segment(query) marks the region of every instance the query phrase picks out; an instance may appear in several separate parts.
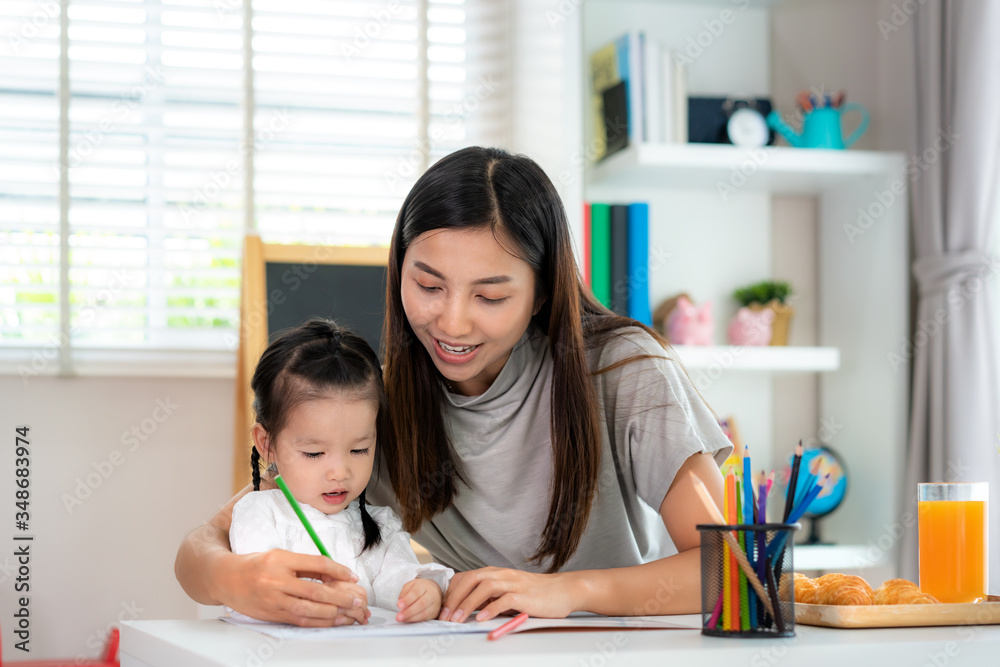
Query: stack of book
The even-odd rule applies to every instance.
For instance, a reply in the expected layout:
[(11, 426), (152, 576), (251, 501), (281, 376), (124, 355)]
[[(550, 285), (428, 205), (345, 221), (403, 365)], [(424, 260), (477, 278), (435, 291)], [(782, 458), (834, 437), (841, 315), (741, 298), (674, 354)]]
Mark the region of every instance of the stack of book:
[(686, 143), (688, 130), (687, 88), (683, 57), (664, 48), (655, 40), (647, 39), (642, 32), (632, 31), (592, 53), (590, 57), (590, 86), (593, 110), (594, 159), (599, 160), (623, 149), (631, 143)]
[(652, 326), (649, 281), (649, 208), (647, 203), (613, 204), (593, 202), (584, 204), (584, 278), (599, 301), (613, 311)]

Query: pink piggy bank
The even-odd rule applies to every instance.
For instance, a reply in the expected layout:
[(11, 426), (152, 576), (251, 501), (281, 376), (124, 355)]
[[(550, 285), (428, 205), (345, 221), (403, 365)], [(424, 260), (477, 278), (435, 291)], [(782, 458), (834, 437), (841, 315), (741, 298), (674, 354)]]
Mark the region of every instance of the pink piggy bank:
[(759, 346), (765, 346), (770, 344), (772, 333), (772, 325), (774, 318), (774, 312), (769, 309), (754, 311), (747, 307), (741, 307), (731, 321), (728, 330), (728, 337), (730, 345)]
[(706, 302), (700, 307), (694, 306), (688, 298), (682, 296), (677, 299), (676, 305), (666, 318), (665, 329), (669, 342), (674, 345), (712, 345), (713, 319), (711, 309), (711, 302)]

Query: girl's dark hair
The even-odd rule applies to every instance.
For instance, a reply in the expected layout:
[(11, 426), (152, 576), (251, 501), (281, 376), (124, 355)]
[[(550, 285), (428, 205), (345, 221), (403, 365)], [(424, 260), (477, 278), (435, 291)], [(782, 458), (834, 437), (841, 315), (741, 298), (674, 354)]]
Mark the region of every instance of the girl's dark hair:
[(622, 328), (640, 327), (665, 344), (656, 332), (632, 319), (616, 315), (599, 303), (581, 281), (573, 251), (565, 212), (556, 190), (541, 168), (531, 159), (494, 148), (470, 147), (451, 154), (437, 162), (416, 182), (401, 207), (392, 237), (388, 269), (383, 343), (386, 387), (389, 396), (394, 432), (386, 452), (391, 481), (401, 509), (404, 528), (411, 533), (452, 504), (463, 475), (443, 424), (441, 376), (409, 325), (401, 300), (401, 272), (406, 249), (420, 235), (435, 229), (490, 229), (500, 245), (532, 266), (536, 279), (536, 302), (542, 305), (532, 321), (547, 334), (553, 365), (551, 401), (551, 435), (554, 471), (547, 522), (532, 561), (538, 564), (549, 558), (548, 572), (558, 571), (575, 552), (587, 523), (598, 484), (601, 454), (600, 415), (585, 348), (600, 345)]
[[(257, 421), (265, 430), (273, 444), (286, 424), (292, 408), (303, 402), (328, 396), (331, 391), (354, 392), (361, 400), (371, 400), (377, 403), (375, 456), (391, 439), (390, 415), (379, 360), (373, 349), (363, 338), (329, 320), (314, 317), (298, 327), (283, 332), (270, 344), (261, 356), (251, 381), (254, 397), (253, 406)], [(365, 494), (363, 490), (359, 497), (359, 505), (364, 533), (364, 551), (381, 542), (380, 528), (367, 512)], [(260, 477), (260, 455), (255, 445), (250, 455), (254, 488), (259, 491)]]

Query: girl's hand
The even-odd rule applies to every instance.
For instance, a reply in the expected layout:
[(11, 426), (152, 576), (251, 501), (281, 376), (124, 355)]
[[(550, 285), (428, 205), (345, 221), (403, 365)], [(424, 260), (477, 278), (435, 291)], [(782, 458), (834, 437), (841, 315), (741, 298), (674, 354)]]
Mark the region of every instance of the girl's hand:
[(438, 615), (442, 601), (442, 593), (440, 587), (432, 580), (417, 578), (408, 582), (402, 587), (397, 605), (400, 610), (396, 617), (397, 622), (417, 622), (434, 619)]
[[(370, 613), (367, 608), (367, 595), (364, 589), (355, 583), (356, 577), (349, 569), (323, 556), (302, 554), (276, 549), (264, 552), (231, 556), (218, 571), (216, 579), (220, 592), (215, 597), (235, 610), (257, 619), (273, 622), (287, 623), (305, 627), (325, 627), (354, 623), (365, 624)], [(325, 583), (304, 580), (299, 577), (319, 579)]]
[(506, 612), (526, 612), (535, 617), (552, 618), (563, 618), (579, 608), (577, 595), (570, 576), (562, 573), (552, 574), (538, 574), (509, 569), (490, 567), (456, 574), (451, 580), (439, 619), (462, 622), (475, 610), (481, 609), (476, 619), (483, 622)]

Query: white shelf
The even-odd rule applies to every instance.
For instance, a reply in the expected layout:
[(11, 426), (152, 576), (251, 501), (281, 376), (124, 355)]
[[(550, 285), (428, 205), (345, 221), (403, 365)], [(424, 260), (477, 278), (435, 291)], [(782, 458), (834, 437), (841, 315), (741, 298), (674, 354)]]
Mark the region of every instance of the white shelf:
[(683, 365), (688, 369), (708, 369), (717, 367), (729, 370), (784, 372), (825, 372), (838, 370), (840, 366), (840, 349), (827, 347), (748, 346), (692, 346), (678, 345), (673, 347), (677, 352)]
[(793, 554), (795, 571), (844, 571), (864, 569), (881, 566), (888, 564), (885, 553), (876, 548), (857, 545), (795, 545)]
[(730, 187), (740, 190), (785, 193), (817, 194), (846, 185), (862, 185), (868, 182), (879, 183), (902, 164), (902, 155), (894, 153), (848, 150), (810, 149), (768, 146), (756, 149), (746, 149), (727, 145), (705, 144), (641, 144), (631, 146), (607, 158), (588, 171), (586, 180), (593, 184), (647, 187), (660, 187), (720, 190)]

